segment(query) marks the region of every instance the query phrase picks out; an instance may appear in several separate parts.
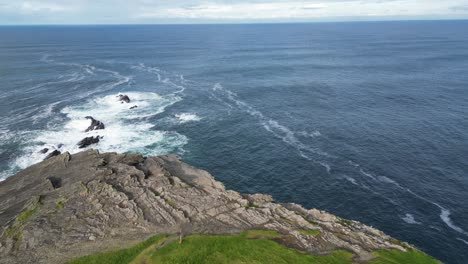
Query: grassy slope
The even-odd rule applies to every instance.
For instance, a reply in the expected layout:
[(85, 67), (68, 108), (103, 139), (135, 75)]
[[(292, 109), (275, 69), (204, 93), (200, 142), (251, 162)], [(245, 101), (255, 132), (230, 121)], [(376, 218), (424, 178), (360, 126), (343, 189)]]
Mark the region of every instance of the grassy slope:
[[(127, 249), (112, 252), (102, 253), (81, 258), (71, 262), (72, 264), (91, 263), (131, 263), (135, 264), (142, 263), (236, 263), (304, 263), (327, 264), (352, 264), (352, 254), (345, 251), (336, 251), (326, 256), (312, 256), (296, 250), (285, 247), (271, 240), (282, 236), (276, 232), (256, 230), (235, 235), (193, 235), (185, 238), (181, 245), (176, 241), (170, 242), (166, 236), (156, 236), (146, 241)], [(435, 264), (439, 262), (419, 251), (402, 252), (398, 251), (376, 251), (377, 258), (369, 264), (420, 264)], [(161, 245), (166, 239), (167, 245)]]
[(125, 263), (129, 263), (133, 260), (143, 251), (147, 248), (153, 245), (158, 244), (165, 240), (166, 236), (158, 235), (160, 236), (155, 236), (130, 248), (115, 251), (100, 253), (93, 255), (83, 257), (69, 262), (71, 264), (110, 264)]
[(420, 251), (409, 251), (403, 254), (398, 251), (378, 251), (374, 253), (379, 257), (369, 264), (397, 264), (395, 263), (402, 264), (440, 264), (440, 262)]

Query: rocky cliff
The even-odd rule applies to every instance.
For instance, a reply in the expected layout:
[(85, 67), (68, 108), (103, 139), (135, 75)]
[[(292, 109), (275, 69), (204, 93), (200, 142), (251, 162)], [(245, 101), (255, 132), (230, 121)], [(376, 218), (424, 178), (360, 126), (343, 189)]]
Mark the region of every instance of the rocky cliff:
[[(156, 234), (230, 234), (252, 229), (273, 230), (286, 235), (278, 242), (284, 245), (314, 254), (326, 254), (338, 249), (344, 249), (353, 253), (356, 261), (367, 261), (375, 257), (371, 252), (382, 249), (411, 250), (412, 246), (398, 241), (378, 230), (355, 221), (345, 220), (328, 213), (314, 209), (308, 210), (296, 204), (276, 204), (268, 194), (242, 194), (226, 189), (207, 172), (183, 163), (174, 155), (146, 158), (137, 154), (99, 153), (93, 149), (73, 155), (65, 153), (30, 167), (0, 183), (0, 263), (64, 263), (75, 258), (93, 253), (127, 246), (132, 243), (140, 242)], [(303, 230), (316, 230), (317, 235), (311, 235)]]

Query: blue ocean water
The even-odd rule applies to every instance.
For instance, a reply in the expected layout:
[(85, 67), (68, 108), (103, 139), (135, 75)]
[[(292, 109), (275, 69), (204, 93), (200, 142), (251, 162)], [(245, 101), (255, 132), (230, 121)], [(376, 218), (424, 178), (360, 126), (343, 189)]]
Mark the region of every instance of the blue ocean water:
[[(307, 24), (227, 25), (81, 26), (0, 27), (0, 178), (5, 178), (45, 157), (37, 151), (45, 147), (54, 148), (63, 143), (62, 151), (78, 152), (76, 143), (86, 135), (83, 131), (89, 123), (83, 118), (89, 114), (107, 124), (105, 130), (91, 132), (105, 137), (94, 147), (102, 151), (141, 152), (147, 155), (178, 153), (185, 161), (208, 170), (230, 188), (243, 192), (268, 192), (278, 201), (299, 203), (309, 208), (317, 208), (376, 227), (395, 237), (409, 242), (447, 263), (468, 263), (468, 21), (415, 21), (409, 22), (325, 23)], [(117, 103), (117, 93), (127, 93), (133, 101), (129, 105)]]

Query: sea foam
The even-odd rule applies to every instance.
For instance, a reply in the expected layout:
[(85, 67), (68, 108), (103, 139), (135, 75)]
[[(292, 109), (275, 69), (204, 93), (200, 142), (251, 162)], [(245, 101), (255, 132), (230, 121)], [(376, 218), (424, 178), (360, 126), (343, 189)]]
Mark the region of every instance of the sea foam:
[[(186, 144), (188, 140), (185, 136), (173, 131), (165, 131), (155, 130), (154, 125), (144, 120), (147, 118), (162, 113), (168, 107), (181, 100), (178, 96), (171, 94), (162, 96), (155, 93), (129, 92), (125, 94), (131, 98), (131, 103), (121, 103), (115, 94), (93, 98), (82, 104), (65, 107), (60, 112), (67, 116), (67, 121), (63, 124), (50, 129), (37, 132), (30, 141), (29, 146), (24, 149), (25, 154), (15, 160), (15, 165), (21, 169), (25, 168), (44, 159), (45, 155), (38, 152), (43, 148), (57, 149), (62, 152), (66, 151), (73, 153), (81, 151), (76, 143), (85, 137), (94, 136), (103, 136), (99, 143), (88, 146), (104, 152), (110, 151), (123, 153), (128, 152), (138, 152), (144, 155), (158, 155), (181, 150), (182, 146)], [(91, 116), (105, 124), (105, 129), (84, 132), (91, 122), (85, 116)], [(129, 108), (135, 105), (139, 107), (131, 109)]]
[(181, 113), (179, 114), (175, 114), (175, 116), (179, 122), (180, 124), (185, 123), (193, 121), (198, 121), (202, 119), (196, 114), (194, 113)]

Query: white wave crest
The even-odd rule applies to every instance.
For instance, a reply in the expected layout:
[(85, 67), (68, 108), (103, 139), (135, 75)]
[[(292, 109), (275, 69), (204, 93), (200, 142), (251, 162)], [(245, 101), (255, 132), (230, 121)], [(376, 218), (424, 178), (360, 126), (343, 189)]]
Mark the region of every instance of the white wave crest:
[(356, 180), (352, 177), (348, 176), (344, 176), (343, 178), (355, 185), (359, 185)]
[(465, 240), (460, 238), (455, 238), (460, 241), (461, 241), (467, 245), (468, 245), (468, 241)]
[(468, 233), (464, 230), (458, 226), (454, 224), (451, 218), (450, 219), (450, 214), (451, 214), (450, 210), (444, 208), (439, 206), (441, 208), (441, 212), (440, 217), (446, 225), (457, 232), (468, 236)]
[(408, 213), (403, 217), (400, 218), (405, 222), (409, 224), (421, 224), (420, 222), (416, 221), (413, 215)]
[[(322, 161), (317, 161), (311, 157), (311, 154), (316, 154), (320, 156), (333, 157), (327, 153), (312, 147), (300, 141), (296, 136), (296, 132), (285, 126), (273, 119), (267, 117), (261, 112), (249, 104), (239, 99), (237, 94), (234, 92), (224, 88), (220, 83), (216, 83), (212, 88), (212, 95), (216, 98), (224, 101), (229, 106), (235, 105), (239, 110), (244, 111), (253, 117), (257, 118), (264, 129), (283, 141), (285, 143), (295, 148), (301, 156), (320, 165), (325, 167), (328, 173), (329, 173), (331, 169), (330, 165)], [(221, 95), (219, 97), (215, 94)]]
[(175, 116), (181, 124), (184, 123), (195, 121), (198, 121), (202, 119), (196, 114), (194, 113), (181, 113), (179, 114), (175, 114)]

